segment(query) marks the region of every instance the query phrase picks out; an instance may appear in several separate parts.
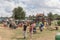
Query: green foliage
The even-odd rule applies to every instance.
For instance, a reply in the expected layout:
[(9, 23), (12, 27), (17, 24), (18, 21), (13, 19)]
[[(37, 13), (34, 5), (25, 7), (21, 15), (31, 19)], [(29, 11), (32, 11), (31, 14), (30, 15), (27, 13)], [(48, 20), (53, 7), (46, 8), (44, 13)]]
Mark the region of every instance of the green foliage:
[(31, 20), (35, 19), (35, 16), (34, 15), (30, 16), (32, 15), (29, 15), (29, 19)]
[(14, 8), (13, 11), (13, 15), (12, 16), (16, 19), (25, 19), (25, 12), (22, 7), (17, 7), (19, 8)]
[(54, 17), (55, 20), (58, 16), (58, 14), (55, 14), (53, 15)]
[(49, 18), (52, 20), (54, 19), (54, 17), (52, 13), (53, 12), (49, 12), (48, 17)]
[(52, 15), (54, 16), (54, 19), (60, 18), (60, 15), (56, 14)]
[(60, 26), (60, 20), (57, 22), (58, 26)]

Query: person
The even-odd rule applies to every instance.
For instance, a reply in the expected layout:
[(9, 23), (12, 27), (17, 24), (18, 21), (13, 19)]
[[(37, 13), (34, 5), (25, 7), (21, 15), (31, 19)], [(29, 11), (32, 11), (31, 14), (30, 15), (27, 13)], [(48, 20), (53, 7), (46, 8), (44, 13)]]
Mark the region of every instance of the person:
[(12, 22), (13, 21), (9, 20), (9, 28), (12, 28)]
[(57, 21), (55, 21), (55, 27), (57, 31), (59, 29), (57, 23)]
[(39, 28), (42, 33), (43, 30), (43, 26), (45, 25), (41, 22), (39, 23), (40, 27)]
[(32, 40), (33, 31), (34, 25), (35, 27), (35, 23), (32, 22), (30, 25), (30, 37)]
[(9, 28), (16, 29), (17, 27), (16, 23), (14, 22), (16, 21), (10, 20), (9, 25), (10, 23)]
[(27, 22), (24, 22), (23, 29), (24, 40), (26, 38), (26, 34), (27, 26)]
[(36, 23), (34, 21), (33, 26), (33, 33), (36, 33)]
[(3, 27), (7, 27), (7, 22), (5, 21), (3, 21)]
[(48, 29), (48, 25), (49, 27), (48, 22), (46, 19), (44, 23), (44, 28), (47, 29)]
[(13, 29), (16, 29), (17, 27), (16, 23), (15, 22), (14, 20), (12, 23)]
[(8, 19), (6, 20), (7, 24), (7, 25), (9, 29), (10, 21), (9, 19)]

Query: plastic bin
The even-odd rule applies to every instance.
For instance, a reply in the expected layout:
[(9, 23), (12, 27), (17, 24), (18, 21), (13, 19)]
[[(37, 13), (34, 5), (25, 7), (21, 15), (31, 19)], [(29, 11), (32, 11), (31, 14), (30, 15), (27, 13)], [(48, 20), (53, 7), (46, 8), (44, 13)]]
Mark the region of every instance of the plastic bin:
[(57, 33), (55, 37), (55, 40), (60, 40), (60, 33)]

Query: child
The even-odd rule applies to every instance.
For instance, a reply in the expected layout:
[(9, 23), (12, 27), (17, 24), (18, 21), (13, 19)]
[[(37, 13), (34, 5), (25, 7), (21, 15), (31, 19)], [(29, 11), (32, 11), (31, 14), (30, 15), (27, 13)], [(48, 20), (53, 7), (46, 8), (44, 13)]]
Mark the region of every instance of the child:
[(32, 38), (33, 32), (33, 28), (35, 27), (35, 23), (31, 23), (30, 26), (30, 38)]
[(26, 32), (27, 26), (27, 22), (25, 22), (23, 26), (23, 30), (24, 34), (23, 32), (24, 36), (24, 40), (26, 37)]
[(33, 26), (33, 33), (36, 33), (36, 23), (34, 21)]
[(39, 26), (41, 33), (43, 30), (43, 26), (44, 26), (42, 22), (40, 22), (40, 28)]

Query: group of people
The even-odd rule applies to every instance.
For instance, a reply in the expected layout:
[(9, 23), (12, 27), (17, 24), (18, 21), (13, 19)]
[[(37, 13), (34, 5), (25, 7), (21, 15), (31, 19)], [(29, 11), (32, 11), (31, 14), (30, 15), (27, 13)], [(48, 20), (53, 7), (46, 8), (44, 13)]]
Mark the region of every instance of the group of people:
[[(32, 21), (34, 22), (31, 22), (29, 25), (28, 22), (24, 22), (23, 25), (23, 26), (24, 38), (26, 38), (26, 31), (28, 26), (29, 28), (30, 38), (32, 38), (33, 33), (36, 33), (36, 22)], [(44, 24), (41, 22), (40, 21), (39, 28), (42, 33), (43, 29)]]
[(12, 29), (16, 29), (17, 27), (17, 25), (14, 20), (10, 19), (8, 20), (3, 20), (2, 22), (4, 27), (8, 27)]
[[(27, 29), (29, 28), (30, 37), (32, 40), (32, 35), (36, 33), (37, 31), (36, 32), (38, 26), (41, 33), (42, 32), (45, 26), (48, 30), (49, 25), (47, 20), (46, 22), (45, 20), (44, 24), (42, 21), (37, 22), (35, 21), (30, 21), (29, 23), (29, 21), (17, 22), (16, 24), (15, 20), (9, 19), (10, 20), (3, 21), (3, 23), (4, 27), (8, 27), (12, 29), (15, 29), (19, 27), (23, 27), (23, 32), (24, 40), (26, 38), (27, 34)], [(56, 28), (55, 26), (56, 30), (58, 30), (58, 28), (55, 23)]]
[[(32, 34), (35, 33), (36, 33), (36, 29), (37, 23), (34, 21), (30, 22), (26, 21), (16, 24), (14, 20), (6, 20), (8, 21), (3, 21), (4, 27), (8, 27), (12, 29), (15, 29), (20, 26), (21, 27), (22, 25), (23, 29), (23, 34), (25, 39), (26, 38), (27, 28), (28, 26), (29, 28), (30, 37), (32, 37)], [(43, 30), (43, 26), (45, 25), (41, 22), (39, 22), (39, 28), (42, 33)]]

